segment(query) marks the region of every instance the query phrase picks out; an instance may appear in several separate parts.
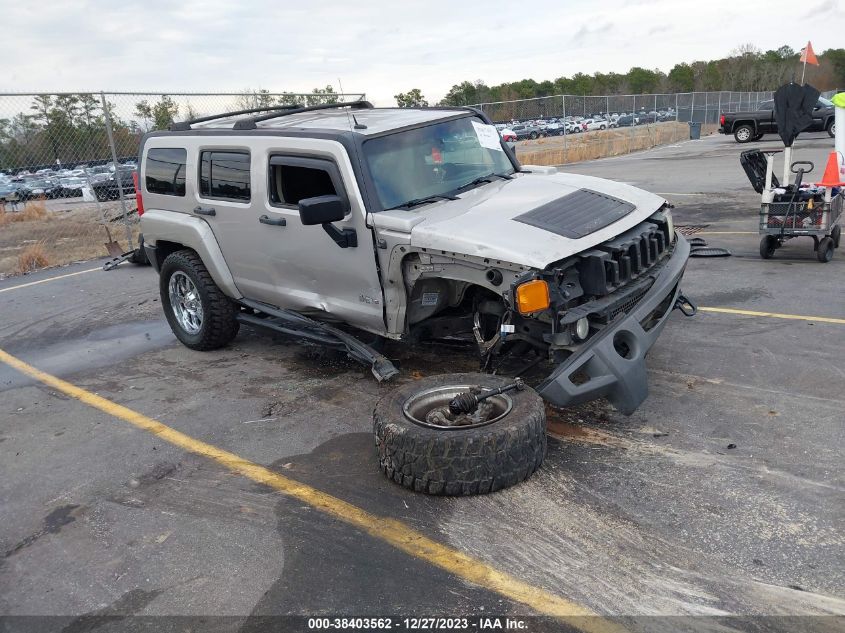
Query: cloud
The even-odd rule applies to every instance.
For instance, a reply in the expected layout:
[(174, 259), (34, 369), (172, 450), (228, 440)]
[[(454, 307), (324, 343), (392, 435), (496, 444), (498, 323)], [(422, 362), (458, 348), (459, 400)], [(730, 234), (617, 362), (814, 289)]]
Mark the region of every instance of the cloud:
[[(706, 11), (691, 11), (688, 3), (675, 0), (652, 0), (647, 8), (633, 0), (582, 1), (535, 0), (529, 10), (501, 0), (469, 0), (465, 2), (372, 0), (362, 3), (323, 0), (295, 3), (261, 0), (239, 3), (228, 0), (120, 0), (65, 0), (44, 10), (29, 2), (3, 3), (4, 34), (0, 41), (0, 56), (6, 63), (0, 89), (19, 91), (99, 90), (154, 91), (240, 91), (247, 87), (284, 91), (308, 91), (318, 86), (338, 86), (338, 77), (348, 92), (363, 91), (379, 105), (393, 104), (393, 95), (418, 86), (432, 103), (440, 99), (453, 84), (481, 77), (488, 85), (529, 78), (544, 80), (581, 72), (626, 72), (632, 65), (668, 70), (677, 62), (720, 57), (750, 37), (763, 51), (787, 44), (801, 48), (782, 27), (781, 16), (795, 10), (788, 0), (747, 0), (743, 10), (755, 16), (755, 31), (749, 35), (746, 22), (727, 22), (722, 18), (735, 10), (734, 0), (708, 0)], [(813, 21), (813, 41), (817, 50), (838, 46), (841, 37), (836, 19)], [(820, 15), (837, 10), (842, 0), (824, 0), (816, 7)]]

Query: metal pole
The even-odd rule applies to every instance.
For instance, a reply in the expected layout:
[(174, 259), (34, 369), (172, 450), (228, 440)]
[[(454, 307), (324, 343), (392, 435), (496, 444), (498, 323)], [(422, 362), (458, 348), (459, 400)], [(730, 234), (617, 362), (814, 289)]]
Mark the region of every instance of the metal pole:
[(676, 117), (675, 121), (678, 122), (679, 118), (679, 114), (678, 107), (679, 106), (678, 99), (679, 95), (676, 92), (675, 99), (675, 107)]
[(721, 90), (719, 93), (719, 97), (717, 109), (717, 123), (719, 122), (721, 114)]
[(107, 135), (111, 151), (115, 172), (115, 179), (117, 183), (123, 218), (125, 227), (128, 250), (132, 250), (133, 247), (131, 230), (129, 224), (127, 206), (121, 180), (121, 177), (110, 115), (105, 97), (103, 92), (101, 92), (101, 100), (106, 126)]
[(694, 122), (694, 115), (695, 97), (695, 93), (693, 90), (692, 95), (691, 107), (690, 116), (690, 122)]
[(565, 163), (567, 159), (567, 135), (568, 137), (567, 128), (566, 116), (565, 101), (565, 95), (562, 95), (562, 106), (563, 134), (563, 162)]

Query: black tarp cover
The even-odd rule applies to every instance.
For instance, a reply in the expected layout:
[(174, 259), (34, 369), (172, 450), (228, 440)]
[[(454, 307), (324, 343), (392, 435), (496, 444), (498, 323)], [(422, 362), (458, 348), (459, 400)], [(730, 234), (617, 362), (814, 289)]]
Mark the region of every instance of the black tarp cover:
[(799, 133), (811, 125), (813, 110), (817, 103), (820, 93), (817, 89), (808, 84), (801, 86), (791, 82), (780, 87), (774, 94), (774, 102), (775, 118), (778, 128), (778, 132), (786, 147), (791, 147), (794, 141), (798, 137)]

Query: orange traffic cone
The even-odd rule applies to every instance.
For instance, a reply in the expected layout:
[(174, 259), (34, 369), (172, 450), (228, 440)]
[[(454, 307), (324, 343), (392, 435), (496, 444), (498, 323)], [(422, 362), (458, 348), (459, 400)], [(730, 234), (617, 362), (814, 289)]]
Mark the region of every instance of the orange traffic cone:
[(822, 181), (814, 184), (818, 186), (832, 187), (841, 186), (845, 186), (845, 182), (840, 181), (840, 174), (838, 156), (837, 152), (834, 151), (830, 153), (825, 170)]

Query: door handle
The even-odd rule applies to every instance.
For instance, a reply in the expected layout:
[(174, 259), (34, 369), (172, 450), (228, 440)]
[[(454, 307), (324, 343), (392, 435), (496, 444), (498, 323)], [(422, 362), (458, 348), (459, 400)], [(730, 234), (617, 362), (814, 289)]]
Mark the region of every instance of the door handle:
[(193, 212), (196, 214), (211, 216), (216, 216), (216, 211), (214, 207), (208, 207), (198, 206), (193, 209)]
[(259, 217), (259, 222), (263, 224), (271, 225), (276, 226), (286, 226), (286, 218), (272, 218), (267, 215), (263, 215)]

